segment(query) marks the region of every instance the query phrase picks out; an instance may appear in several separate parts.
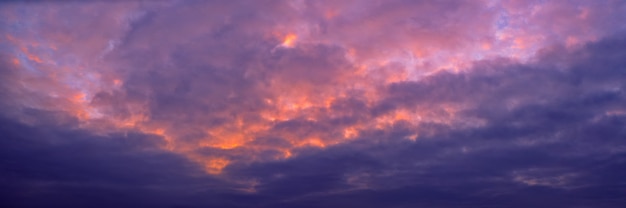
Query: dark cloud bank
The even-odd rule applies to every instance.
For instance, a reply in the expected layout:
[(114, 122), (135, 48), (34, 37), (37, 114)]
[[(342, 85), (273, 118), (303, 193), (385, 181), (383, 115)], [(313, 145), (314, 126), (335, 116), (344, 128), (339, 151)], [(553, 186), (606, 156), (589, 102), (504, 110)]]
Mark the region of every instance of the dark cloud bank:
[[(481, 123), (464, 129), (435, 123), (422, 123), (416, 131), (423, 132), (415, 141), (403, 139), (417, 129), (399, 122), (389, 129), (360, 132), (359, 139), (323, 149), (305, 149), (296, 157), (277, 161), (233, 164), (225, 169), (223, 175), (208, 175), (196, 164), (178, 155), (156, 148), (163, 140), (157, 136), (131, 132), (116, 134), (98, 135), (76, 128), (71, 118), (61, 119), (53, 112), (34, 110), (27, 113), (41, 119), (37, 125), (29, 125), (7, 118), (0, 119), (0, 202), (3, 207), (316, 207), (544, 207), (616, 208), (626, 205), (626, 93), (626, 36), (620, 34), (594, 42), (576, 51), (554, 46), (540, 51), (532, 63), (522, 64), (506, 59), (492, 59), (474, 63), (472, 69), (462, 73), (441, 72), (419, 81), (395, 83), (385, 87), (385, 97), (369, 110), (356, 102), (346, 103), (370, 115), (401, 108), (461, 103), (464, 107), (459, 116)], [(154, 101), (169, 106), (165, 99)], [(4, 104), (11, 98), (3, 97)]]

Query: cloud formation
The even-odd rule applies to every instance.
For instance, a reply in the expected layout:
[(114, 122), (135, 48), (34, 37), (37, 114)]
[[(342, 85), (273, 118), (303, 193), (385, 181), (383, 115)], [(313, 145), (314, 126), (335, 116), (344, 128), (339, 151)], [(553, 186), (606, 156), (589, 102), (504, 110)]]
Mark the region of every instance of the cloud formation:
[(619, 1), (484, 1), (241, 1), (21, 2), (1, 3), (0, 90), (2, 149), (2, 203), (14, 207), (60, 206), (251, 207), (482, 207), (619, 207), (623, 202), (625, 163), (626, 81), (626, 24), (621, 21), (626, 13), (626, 3)]

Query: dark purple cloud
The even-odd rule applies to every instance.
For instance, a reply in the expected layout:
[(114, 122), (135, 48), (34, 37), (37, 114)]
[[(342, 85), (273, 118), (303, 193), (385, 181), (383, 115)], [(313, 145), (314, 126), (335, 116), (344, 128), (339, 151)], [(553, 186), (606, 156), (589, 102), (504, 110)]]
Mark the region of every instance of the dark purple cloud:
[(9, 207), (446, 207), (618, 207), (625, 203), (626, 113), (626, 44), (623, 18), (626, 8), (623, 1), (478, 1), (182, 1), (80, 2), (35, 1), (0, 3), (0, 40), (0, 158), (0, 203)]

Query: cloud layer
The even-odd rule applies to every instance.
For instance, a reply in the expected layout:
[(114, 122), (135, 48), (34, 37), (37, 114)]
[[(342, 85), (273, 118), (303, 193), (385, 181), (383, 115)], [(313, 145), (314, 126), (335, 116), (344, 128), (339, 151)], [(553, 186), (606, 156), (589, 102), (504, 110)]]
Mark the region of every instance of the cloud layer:
[(626, 148), (626, 93), (626, 26), (622, 20), (626, 14), (624, 1), (484, 1), (240, 1), (22, 2), (1, 3), (0, 81), (1, 165), (1, 202), (12, 207), (72, 206), (161, 207), (505, 207), (619, 207), (624, 203)]

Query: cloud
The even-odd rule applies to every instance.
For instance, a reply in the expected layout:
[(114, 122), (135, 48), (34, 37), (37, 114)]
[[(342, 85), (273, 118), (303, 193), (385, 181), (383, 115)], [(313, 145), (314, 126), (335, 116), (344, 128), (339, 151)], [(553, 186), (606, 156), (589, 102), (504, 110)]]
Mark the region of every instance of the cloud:
[[(69, 130), (67, 126), (60, 125), (30, 126), (2, 119), (2, 154), (3, 180), (2, 203), (7, 206), (18, 207), (48, 206), (53, 207), (86, 205), (99, 207), (112, 206), (132, 206), (159, 205), (163, 203), (183, 203), (176, 192), (183, 189), (190, 194), (202, 186), (220, 186), (228, 189), (223, 182), (205, 175), (202, 168), (177, 155), (162, 150), (157, 146), (162, 140), (152, 135), (147, 135), (137, 132), (101, 136), (80, 130)], [(39, 112), (38, 117), (46, 117), (46, 112)]]
[[(297, 207), (315, 207), (351, 205), (358, 204), (365, 207), (392, 206), (431, 206), (456, 207), (461, 205), (522, 207), (531, 206), (552, 206), (556, 205), (616, 207), (612, 200), (619, 200), (614, 191), (622, 190), (618, 176), (625, 171), (622, 167), (624, 150), (622, 125), (626, 117), (620, 112), (625, 101), (622, 90), (624, 75), (620, 69), (624, 59), (620, 56), (607, 56), (624, 45), (624, 40), (618, 36), (588, 46), (583, 50), (564, 55), (563, 51), (553, 51), (538, 62), (531, 64), (522, 64), (501, 60), (476, 64), (472, 70), (462, 74), (441, 73), (422, 81), (398, 84), (389, 88), (388, 98), (383, 103), (394, 102), (397, 108), (408, 108), (423, 105), (433, 106), (450, 102), (467, 104), (469, 108), (458, 113), (462, 116), (482, 120), (484, 124), (474, 128), (458, 128), (454, 125), (440, 126), (434, 129), (432, 135), (423, 136), (414, 142), (402, 138), (413, 130), (395, 126), (382, 132), (373, 131), (357, 140), (310, 153), (287, 161), (254, 165), (239, 171), (259, 180), (261, 193), (268, 192), (288, 199), (272, 206)], [(555, 61), (547, 57), (558, 57), (576, 61), (567, 69), (549, 68)], [(425, 124), (417, 129), (421, 132), (433, 127)], [(310, 182), (293, 186), (295, 181)], [(611, 195), (603, 199), (600, 193)], [(517, 99), (513, 105), (509, 99)]]
[(3, 36), (0, 45), (0, 103), (2, 119), (2, 174), (11, 179), (3, 181), (3, 200), (15, 207), (88, 205), (98, 201), (103, 206), (335, 207), (342, 206), (383, 207), (448, 207), (471, 206), (533, 207), (563, 206), (618, 207), (622, 185), (624, 146), (624, 68), (624, 24), (615, 20), (624, 15), (625, 5), (620, 1), (593, 3), (578, 1), (413, 1), (359, 2), (260, 1), (252, 3), (212, 1), (165, 1), (161, 2), (89, 2), (4, 3), (0, 9)]

